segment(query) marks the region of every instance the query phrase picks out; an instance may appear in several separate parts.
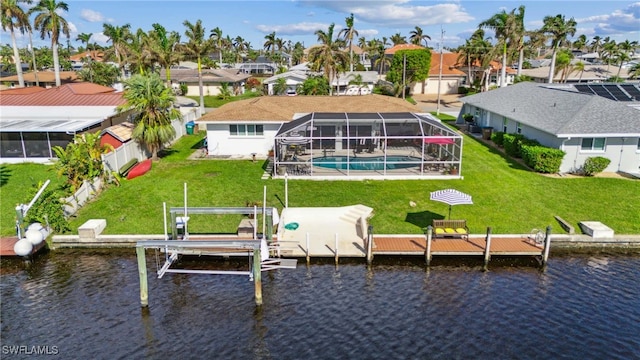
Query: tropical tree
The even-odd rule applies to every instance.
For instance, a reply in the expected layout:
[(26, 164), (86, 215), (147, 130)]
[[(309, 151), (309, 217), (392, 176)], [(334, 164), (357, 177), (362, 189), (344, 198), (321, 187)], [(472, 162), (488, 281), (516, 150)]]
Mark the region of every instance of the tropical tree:
[(638, 41), (632, 41), (626, 40), (619, 43), (617, 47), (617, 54), (616, 59), (619, 63), (619, 69), (618, 67), (617, 77), (620, 77), (621, 70), (624, 63), (632, 59), (633, 54), (638, 45)]
[(89, 61), (78, 73), (78, 75), (82, 80), (105, 86), (112, 86), (118, 80), (119, 74), (119, 69), (115, 66), (110, 63), (94, 61)]
[(187, 56), (196, 60), (197, 64), (201, 115), (204, 114), (204, 98), (202, 72), (202, 58), (207, 56), (207, 55), (213, 48), (213, 42), (209, 39), (205, 39), (205, 30), (200, 19), (198, 19), (194, 25), (187, 20), (182, 23), (186, 27), (185, 36), (189, 39), (188, 42), (181, 47)]
[(312, 48), (309, 52), (309, 59), (312, 71), (318, 71), (323, 70), (324, 74), (327, 78), (330, 85), (330, 94), (332, 94), (332, 79), (337, 76), (338, 72), (345, 69), (347, 61), (348, 61), (347, 54), (341, 50), (345, 44), (344, 40), (337, 38), (335, 40), (333, 35), (335, 25), (333, 22), (329, 27), (327, 32), (318, 29), (315, 33), (318, 39), (319, 45)]
[(543, 20), (543, 26), (541, 30), (544, 33), (550, 35), (551, 39), (552, 54), (551, 65), (549, 71), (548, 83), (552, 83), (555, 72), (554, 68), (558, 49), (567, 39), (568, 36), (573, 36), (575, 33), (577, 24), (573, 17), (566, 21), (564, 16), (560, 14), (553, 16), (546, 16)]
[(525, 6), (519, 6), (516, 13), (515, 9), (510, 13), (511, 21), (514, 21), (512, 32), (510, 38), (510, 46), (518, 52), (518, 61), (517, 76), (520, 76), (523, 67), (524, 57), (525, 41), (525, 37), (528, 33), (525, 28), (524, 24)]
[(275, 47), (276, 49), (277, 43), (276, 32), (274, 31), (264, 37), (266, 41), (264, 42), (263, 47), (264, 50), (269, 52), (272, 56), (275, 51)]
[(170, 85), (171, 79), (170, 70), (171, 66), (178, 63), (181, 57), (180, 53), (175, 51), (175, 47), (180, 43), (180, 34), (174, 31), (169, 32), (161, 25), (157, 23), (152, 24), (153, 29), (150, 33), (151, 45), (151, 51), (153, 54), (155, 59), (159, 64), (160, 66), (165, 68), (166, 83)]
[(411, 30), (409, 39), (411, 43), (419, 46), (424, 39), (425, 47), (428, 47), (428, 41), (426, 40), (431, 40), (431, 37), (428, 35), (423, 33), (423, 31), (419, 26), (415, 26), (414, 30)]
[(83, 45), (86, 44), (86, 50), (89, 51), (89, 45), (92, 34), (90, 33), (82, 33), (78, 34), (75, 40), (78, 41), (80, 41)]
[(330, 87), (327, 78), (323, 76), (310, 76), (296, 89), (298, 93), (304, 95), (328, 95), (330, 91)]
[[(502, 52), (501, 77), (500, 87), (504, 87), (507, 86), (506, 78), (507, 54), (509, 43), (514, 41), (515, 36), (514, 34), (519, 33), (523, 36), (522, 31), (518, 31), (519, 26), (514, 9), (509, 14), (504, 10), (494, 15), (490, 18), (480, 23), (478, 28), (488, 28), (494, 30), (497, 42), (495, 46), (501, 48)], [(522, 13), (524, 13), (524, 7), (522, 7)]]
[(585, 63), (581, 61), (577, 61), (572, 67), (572, 72), (571, 70), (570, 74), (576, 71), (580, 72), (580, 77), (579, 75), (578, 83), (580, 83), (585, 69)]
[(112, 150), (112, 146), (107, 144), (103, 146), (100, 142), (100, 132), (94, 133), (87, 133), (75, 136), (73, 141), (66, 145), (66, 147), (56, 146), (52, 148), (58, 158), (54, 165), (58, 176), (66, 178), (66, 183), (65, 187), (72, 193), (75, 193), (85, 180), (92, 181), (95, 177), (100, 177), (104, 179), (109, 175), (105, 170), (102, 161), (102, 155)]
[(602, 39), (601, 37), (596, 35), (597, 36), (594, 36), (590, 44), (590, 51), (593, 52), (599, 52), (600, 48), (600, 47), (602, 44)]
[(555, 70), (554, 75), (561, 73), (559, 82), (566, 82), (568, 76), (571, 72), (571, 63), (573, 56), (571, 52), (567, 49), (561, 49), (558, 53), (556, 57)]
[(406, 44), (407, 42), (405, 36), (403, 36), (399, 33), (396, 33), (390, 37), (390, 41), (392, 42), (394, 46), (397, 45), (402, 44)]
[[(416, 49), (414, 50), (402, 50), (395, 52), (392, 62), (386, 77), (387, 81), (412, 88), (411, 84), (424, 81), (428, 77), (431, 60), (431, 52), (427, 49)], [(406, 79), (406, 84), (402, 81)]]
[(293, 47), (292, 52), (291, 50), (292, 61), (294, 65), (297, 65), (301, 63), (304, 57), (304, 47), (302, 43), (300, 42), (296, 42)]
[(53, 56), (56, 87), (61, 85), (60, 74), (60, 64), (58, 50), (59, 37), (61, 31), (69, 40), (70, 32), (68, 22), (59, 13), (68, 11), (68, 6), (65, 2), (53, 0), (40, 0), (37, 5), (30, 10), (29, 14), (37, 14), (34, 20), (34, 28), (39, 31), (42, 40), (47, 34), (51, 39), (51, 45)]
[(221, 66), (223, 61), (222, 57), (223, 55), (224, 39), (223, 32), (219, 27), (215, 27), (215, 28), (211, 30), (209, 39), (210, 38), (213, 42), (214, 46), (214, 49), (218, 52), (219, 58), (219, 66)]
[(29, 0), (2, 0), (0, 8), (1, 8), (0, 18), (2, 29), (10, 32), (13, 50), (13, 57), (16, 68), (16, 72), (18, 77), (19, 87), (25, 87), (22, 69), (22, 64), (16, 40), (15, 30), (19, 30), (23, 35), (26, 30), (30, 31), (31, 28), (28, 15), (24, 12), (19, 3), (21, 2), (28, 3), (32, 2)]
[(132, 110), (134, 126), (132, 133), (132, 138), (141, 145), (145, 146), (152, 155), (152, 160), (158, 160), (158, 151), (166, 144), (175, 139), (176, 133), (171, 121), (181, 119), (181, 114), (173, 105), (175, 98), (170, 88), (165, 87), (163, 82), (157, 74), (152, 73), (148, 75), (135, 75), (126, 81), (123, 96), (126, 102), (117, 108), (119, 113)]
[(629, 70), (629, 77), (632, 79), (636, 79), (640, 78), (640, 63), (635, 63)]
[(282, 95), (286, 93), (287, 87), (286, 79), (283, 77), (279, 77), (276, 81), (273, 86), (273, 89), (274, 95)]
[(345, 18), (346, 27), (341, 30), (338, 34), (338, 36), (343, 38), (349, 48), (349, 59), (350, 71), (353, 72), (353, 39), (359, 35), (358, 31), (354, 27), (354, 16), (352, 12), (349, 17)]
[(127, 56), (128, 45), (131, 40), (132, 35), (130, 32), (130, 24), (126, 24), (122, 26), (117, 26), (105, 23), (103, 25), (103, 33), (112, 44), (112, 48), (106, 52), (106, 56), (113, 54), (120, 70), (123, 80), (125, 76), (125, 69), (124, 62)]
[(136, 73), (144, 75), (146, 73), (152, 68), (153, 60), (153, 56), (149, 45), (150, 41), (149, 35), (142, 29), (138, 28), (136, 33), (132, 34), (126, 48), (128, 63), (130, 64), (132, 73)]
[(577, 50), (582, 51), (586, 46), (587, 42), (587, 38), (585, 34), (581, 34), (572, 44), (573, 48)]

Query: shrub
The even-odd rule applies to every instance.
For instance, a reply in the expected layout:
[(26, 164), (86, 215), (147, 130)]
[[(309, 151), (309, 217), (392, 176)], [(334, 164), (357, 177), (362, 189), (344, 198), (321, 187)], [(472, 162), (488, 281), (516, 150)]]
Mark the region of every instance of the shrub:
[(523, 159), (527, 165), (537, 172), (544, 173), (555, 173), (559, 172), (561, 163), (563, 158), (566, 153), (562, 150), (550, 148), (536, 144), (531, 144), (523, 143), (521, 147), (521, 153)]
[(506, 154), (513, 157), (517, 158), (521, 158), (521, 142), (525, 137), (521, 134), (503, 134), (503, 144)]
[(610, 159), (603, 157), (597, 156), (599, 157), (590, 157), (586, 159), (583, 166), (582, 171), (586, 176), (592, 176), (603, 171), (611, 163)]
[(503, 132), (493, 132), (491, 138), (492, 141), (497, 145), (502, 147), (504, 143), (504, 137), (505, 133)]
[(469, 91), (469, 88), (463, 86), (459, 86), (461, 87), (458, 87), (458, 94), (466, 95)]
[(186, 96), (188, 92), (188, 86), (186, 84), (182, 83), (181, 85), (180, 83), (180, 89), (181, 95)]
[(254, 77), (251, 77), (247, 79), (245, 84), (246, 88), (250, 90), (255, 88), (259, 87), (261, 83), (258, 79)]

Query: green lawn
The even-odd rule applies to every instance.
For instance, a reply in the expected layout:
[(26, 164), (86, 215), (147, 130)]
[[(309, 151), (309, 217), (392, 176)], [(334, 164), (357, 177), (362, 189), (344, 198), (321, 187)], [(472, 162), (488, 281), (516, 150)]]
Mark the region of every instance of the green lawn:
[[(217, 108), (229, 102), (247, 99), (256, 97), (261, 96), (261, 92), (258, 88), (255, 92), (247, 91), (243, 95), (234, 96), (226, 100), (220, 99), (216, 96), (207, 96), (205, 93), (204, 100), (205, 108)], [(199, 96), (187, 96), (199, 103), (200, 99)]]
[[(533, 228), (543, 228), (550, 224), (556, 233), (563, 232), (553, 217), (557, 214), (578, 228), (578, 221), (600, 221), (614, 229), (617, 234), (640, 234), (640, 181), (614, 178), (550, 178), (531, 172), (480, 142), (465, 135), (462, 180), (327, 181), (293, 180), (288, 182), (289, 206), (342, 206), (362, 203), (375, 209), (371, 221), (375, 233), (418, 233), (435, 218), (444, 218), (448, 212), (448, 205), (429, 200), (429, 192), (440, 189), (455, 188), (473, 196), (474, 205), (453, 206), (452, 219), (466, 219), (472, 233), (483, 233), (489, 225), (495, 233), (527, 233)], [(135, 233), (163, 233), (162, 203), (166, 201), (167, 207), (183, 207), (184, 182), (188, 184), (188, 206), (236, 207), (263, 200), (263, 187), (267, 185), (267, 204), (282, 209), (284, 197), (284, 180), (260, 180), (264, 164), (260, 162), (219, 160), (186, 160), (187, 156), (198, 147), (204, 133), (184, 136), (146, 175), (123, 183), (121, 187), (110, 187), (95, 201), (85, 206), (71, 224), (73, 230), (90, 218), (106, 218), (108, 224), (106, 232), (114, 234)], [(235, 232), (240, 216), (212, 216), (200, 215), (192, 218), (189, 232)], [(3, 204), (3, 227), (6, 215), (4, 196), (8, 184), (2, 187)], [(411, 208), (410, 201), (418, 205)]]

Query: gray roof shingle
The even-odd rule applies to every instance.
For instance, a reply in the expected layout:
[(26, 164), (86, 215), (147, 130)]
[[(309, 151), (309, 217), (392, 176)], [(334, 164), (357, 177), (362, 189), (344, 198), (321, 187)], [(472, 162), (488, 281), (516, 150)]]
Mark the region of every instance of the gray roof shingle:
[(514, 120), (526, 125), (560, 137), (586, 135), (613, 136), (640, 136), (640, 110), (634, 108), (625, 103), (618, 102), (594, 95), (584, 94), (568, 91), (558, 87), (547, 86), (530, 82), (523, 82), (514, 85), (461, 98), (462, 102)]

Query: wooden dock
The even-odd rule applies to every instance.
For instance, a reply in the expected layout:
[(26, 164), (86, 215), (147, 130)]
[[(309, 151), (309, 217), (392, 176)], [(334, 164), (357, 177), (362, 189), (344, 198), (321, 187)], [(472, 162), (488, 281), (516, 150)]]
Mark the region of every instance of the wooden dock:
[[(0, 257), (18, 257), (14, 250), (14, 246), (18, 240), (17, 236), (12, 237), (4, 237), (0, 238)], [(36, 253), (45, 247), (46, 243), (44, 241), (34, 247), (31, 254), (32, 255)]]
[[(427, 248), (426, 236), (382, 235), (374, 235), (373, 246), (372, 251), (374, 255), (425, 255)], [(471, 235), (468, 240), (464, 239), (436, 239), (432, 240), (430, 255), (468, 256), (484, 255), (486, 247), (486, 236), (475, 236)], [(541, 255), (544, 247), (536, 245), (531, 241), (525, 237), (501, 237), (494, 235), (491, 240), (490, 255), (524, 256), (529, 255)]]

